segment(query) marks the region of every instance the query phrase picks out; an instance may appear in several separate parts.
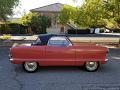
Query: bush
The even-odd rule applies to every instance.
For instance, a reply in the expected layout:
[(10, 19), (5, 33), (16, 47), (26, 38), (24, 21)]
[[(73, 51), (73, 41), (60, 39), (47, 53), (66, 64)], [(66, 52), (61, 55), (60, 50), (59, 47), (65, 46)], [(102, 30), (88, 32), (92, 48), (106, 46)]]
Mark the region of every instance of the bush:
[(90, 29), (68, 29), (68, 34), (90, 34)]
[(113, 29), (112, 31), (115, 33), (120, 33), (120, 29)]
[(7, 24), (0, 24), (0, 33), (3, 34), (26, 34), (27, 27), (24, 26), (20, 24), (16, 23), (9, 23)]
[(3, 34), (2, 38), (1, 36), (0, 39), (2, 39), (4, 40), (11, 39), (11, 35), (9, 34)]
[(108, 29), (110, 30), (114, 33), (120, 33), (120, 29), (114, 29), (116, 28), (112, 29)]
[(100, 28), (100, 33), (104, 33), (105, 30), (102, 28), (101, 30)]
[(50, 27), (51, 25), (51, 18), (47, 17), (48, 16), (41, 15), (38, 13), (30, 13), (28, 14), (23, 16), (21, 19), (22, 24), (31, 28), (32, 32), (38, 34), (45, 34), (46, 33), (46, 29)]

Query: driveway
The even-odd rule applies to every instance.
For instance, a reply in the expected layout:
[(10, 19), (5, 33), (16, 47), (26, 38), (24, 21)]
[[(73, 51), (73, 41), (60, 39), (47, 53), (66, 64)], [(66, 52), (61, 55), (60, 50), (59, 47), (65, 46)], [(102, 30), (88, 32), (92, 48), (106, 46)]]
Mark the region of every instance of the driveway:
[(24, 71), (20, 65), (13, 65), (9, 60), (8, 55), (9, 51), (9, 47), (0, 47), (0, 90), (120, 90), (120, 49), (110, 49), (109, 58), (110, 59), (106, 64), (101, 66), (97, 72), (87, 72), (82, 69), (82, 67), (40, 67), (40, 69), (35, 73), (28, 73)]

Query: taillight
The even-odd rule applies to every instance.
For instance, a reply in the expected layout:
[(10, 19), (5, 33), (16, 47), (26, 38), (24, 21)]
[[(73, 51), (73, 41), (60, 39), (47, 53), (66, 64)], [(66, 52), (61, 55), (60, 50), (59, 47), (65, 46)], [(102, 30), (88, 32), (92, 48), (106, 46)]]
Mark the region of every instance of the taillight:
[(107, 47), (107, 53), (109, 53), (109, 49)]

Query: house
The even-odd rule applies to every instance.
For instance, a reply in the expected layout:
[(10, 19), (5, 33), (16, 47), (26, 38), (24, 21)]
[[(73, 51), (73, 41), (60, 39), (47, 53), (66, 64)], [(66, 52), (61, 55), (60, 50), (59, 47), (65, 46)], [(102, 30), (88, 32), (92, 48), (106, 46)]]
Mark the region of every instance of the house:
[(33, 9), (29, 10), (32, 12), (37, 12), (41, 14), (42, 15), (44, 15), (50, 17), (52, 21), (51, 20), (52, 24), (51, 22), (51, 27), (49, 28), (47, 28), (47, 33), (58, 34), (62, 34), (60, 33), (64, 34), (62, 33), (67, 33), (67, 30), (70, 29), (75, 29), (76, 27), (70, 23), (69, 23), (64, 26), (60, 24), (58, 20), (60, 12), (61, 12), (64, 6), (64, 4), (59, 3), (55, 3), (53, 4), (52, 4), (45, 6)]
[(8, 18), (7, 21), (18, 23), (20, 22), (20, 18)]

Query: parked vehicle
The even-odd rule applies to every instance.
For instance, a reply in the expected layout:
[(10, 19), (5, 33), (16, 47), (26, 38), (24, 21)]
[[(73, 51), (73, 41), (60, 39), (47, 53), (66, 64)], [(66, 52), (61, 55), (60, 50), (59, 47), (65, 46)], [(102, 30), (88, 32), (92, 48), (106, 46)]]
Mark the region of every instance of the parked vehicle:
[(84, 66), (84, 68), (88, 71), (92, 72), (97, 70), (101, 64), (105, 64), (108, 59), (107, 58), (108, 49), (105, 47), (99, 45), (88, 43), (90, 44), (81, 44), (83, 43), (78, 44), (71, 42), (69, 38), (66, 36), (52, 35), (52, 34), (50, 35), (38, 36), (37, 40), (30, 46), (26, 46), (24, 45), (12, 47), (10, 50), (10, 61), (15, 64), (21, 64), (25, 70), (29, 72), (33, 72), (37, 70), (39, 66)]

